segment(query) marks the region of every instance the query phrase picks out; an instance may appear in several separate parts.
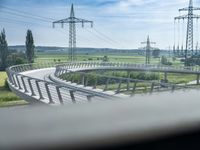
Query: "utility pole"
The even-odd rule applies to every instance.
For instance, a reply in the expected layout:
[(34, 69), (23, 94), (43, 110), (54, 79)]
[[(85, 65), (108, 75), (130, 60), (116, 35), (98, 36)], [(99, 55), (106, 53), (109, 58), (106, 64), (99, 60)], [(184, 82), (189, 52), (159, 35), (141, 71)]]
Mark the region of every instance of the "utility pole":
[(188, 57), (189, 56), (193, 56), (194, 54), (193, 39), (194, 38), (193, 31), (193, 26), (194, 28), (193, 21), (195, 19), (199, 19), (200, 17), (200, 15), (197, 15), (193, 13), (193, 11), (198, 10), (200, 10), (200, 8), (194, 7), (193, 6), (193, 0), (190, 0), (189, 5), (190, 6), (185, 8), (179, 9), (179, 12), (186, 11), (189, 13), (187, 15), (183, 15), (181, 16), (175, 17), (175, 20), (183, 20), (187, 19), (187, 30), (186, 43), (186, 47), (184, 55), (185, 55), (185, 61)]
[(146, 58), (145, 62), (146, 64), (150, 64), (151, 50), (152, 49), (151, 44), (157, 44), (154, 42), (150, 42), (150, 38), (148, 34), (147, 41), (145, 42), (141, 42), (141, 44), (146, 44), (145, 51), (146, 49)]
[(73, 4), (72, 3), (71, 8), (70, 17), (65, 19), (60, 20), (53, 22), (53, 29), (55, 26), (55, 24), (61, 24), (62, 29), (64, 26), (64, 24), (69, 24), (69, 49), (68, 51), (69, 61), (74, 62), (72, 61), (76, 61), (76, 51), (75, 53), (76, 45), (76, 24), (82, 24), (82, 26), (83, 28), (85, 23), (90, 23), (91, 25), (91, 29), (93, 26), (93, 21), (91, 21), (83, 19), (77, 18), (75, 17), (74, 8)]

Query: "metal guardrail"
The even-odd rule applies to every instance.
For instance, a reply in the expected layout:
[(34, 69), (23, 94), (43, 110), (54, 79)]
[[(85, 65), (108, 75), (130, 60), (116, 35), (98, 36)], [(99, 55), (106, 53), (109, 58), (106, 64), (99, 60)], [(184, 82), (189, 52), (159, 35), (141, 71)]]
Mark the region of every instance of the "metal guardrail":
[[(187, 71), (182, 67), (181, 67), (177, 70), (179, 68), (168, 67), (164, 67), (153, 65), (141, 65), (135, 64), (115, 63), (95, 62), (78, 62), (74, 63), (67, 63), (63, 65), (60, 65), (56, 66), (56, 70), (55, 75), (58, 78), (65, 79), (63, 80), (74, 82), (78, 84), (84, 85), (85, 87), (88, 86), (88, 83), (90, 79), (91, 73), (83, 72), (85, 71), (100, 70), (128, 70), (141, 69), (145, 69), (149, 71), (152, 69), (160, 69), (167, 70), (169, 69), (175, 71), (175, 70), (179, 71)], [(150, 81), (133, 79), (120, 77), (115, 77), (103, 75), (98, 75), (97, 73), (96, 77), (100, 78), (104, 78), (106, 79), (103, 90), (107, 92), (109, 84), (112, 84), (111, 81), (116, 81), (115, 83), (119, 84), (118, 85), (115, 90), (116, 94), (122, 92), (127, 91), (125, 92), (130, 92), (134, 95), (136, 90), (138, 82), (139, 83), (145, 83), (150, 84), (149, 92), (151, 93), (155, 90), (160, 91), (170, 90), (174, 91), (175, 89), (190, 88), (187, 86), (182, 86), (174, 84), (168, 83), (163, 83), (155, 81)], [(72, 74), (76, 75), (77, 73), (80, 77), (80, 81), (74, 81), (67, 78), (67, 77), (71, 75)], [(95, 80), (91, 86), (95, 89), (97, 86), (98, 79), (95, 79)], [(126, 88), (122, 88), (122, 84), (126, 84)], [(132, 82), (134, 86), (130, 87), (130, 85)], [(195, 75), (197, 70), (196, 68)]]
[[(95, 80), (90, 84), (89, 83), (91, 80), (91, 76), (93, 76), (95, 74), (83, 72), (72, 72), (70, 71), (67, 73), (56, 77), (64, 80), (66, 81), (82, 85), (85, 87), (90, 86), (94, 89), (95, 89), (99, 86), (103, 87), (103, 91), (108, 91), (110, 90), (115, 91), (116, 94), (123, 92), (128, 92), (132, 95), (134, 95), (137, 89), (141, 88), (139, 85), (140, 83), (146, 85), (144, 86), (149, 86), (149, 92), (151, 93), (157, 90), (157, 91), (161, 91), (170, 90), (174, 91), (174, 90), (179, 88), (183, 88), (183, 86), (178, 86), (174, 84), (166, 83), (161, 83), (157, 81), (150, 81), (134, 79), (127, 78), (121, 77), (117, 77), (102, 75), (96, 74), (95, 76)], [(76, 81), (72, 78), (71, 80), (70, 78), (71, 76), (75, 76), (78, 75), (80, 80)], [(103, 79), (105, 83), (99, 85), (98, 82)], [(110, 84), (112, 87), (112, 89), (108, 88)], [(113, 87), (112, 85), (114, 84), (117, 86)]]
[(70, 88), (64, 85), (59, 84), (42, 80), (40, 79), (33, 78), (22, 74), (22, 72), (40, 69), (55, 67), (57, 65), (54, 63), (48, 63), (44, 64), (33, 64), (19, 65), (11, 67), (7, 69), (8, 81), (10, 87), (16, 91), (18, 93), (14, 92), (18, 95), (24, 94), (25, 95), (29, 98), (29, 97), (38, 100), (39, 103), (52, 104), (58, 105), (59, 104), (63, 105), (64, 104), (82, 103), (86, 102), (90, 102), (93, 98), (97, 99), (104, 98), (110, 98), (113, 96), (106, 96), (103, 94), (96, 93), (82, 90), (83, 89), (74, 88)]
[[(67, 86), (63, 84), (46, 81), (38, 79), (23, 75), (22, 72), (33, 70), (56, 67), (55, 76), (58, 77), (61, 75), (66, 73), (77, 72), (77, 71), (83, 75), (88, 75), (82, 71), (88, 70), (103, 69), (134, 69), (140, 69), (142, 68), (147, 70), (158, 69), (156, 70), (177, 71), (182, 71), (196, 74), (199, 74), (200, 72), (199, 68), (194, 68), (190, 69), (182, 67), (165, 67), (153, 65), (140, 65), (136, 64), (116, 63), (92, 62), (70, 62), (68, 63), (57, 64), (55, 63), (31, 64), (12, 66), (7, 69), (9, 87), (10, 86), (13, 91), (14, 89), (16, 94), (21, 96), (21, 94), (25, 95), (27, 99), (32, 98), (41, 103), (50, 104), (60, 104), (62, 105), (66, 103), (69, 104), (87, 102), (89, 102), (94, 99), (116, 98), (118, 96), (104, 94), (103, 92), (99, 93), (92, 90), (86, 90), (82, 88), (76, 87)], [(109, 82), (110, 79), (114, 79), (119, 80), (119, 84), (117, 89), (116, 94), (120, 93), (122, 89), (122, 83), (125, 82), (127, 83), (127, 91), (130, 90), (134, 93), (136, 85), (135, 83), (133, 88), (129, 86), (131, 82), (137, 83), (142, 81), (137, 80), (133, 80), (126, 78), (108, 77), (105, 86), (104, 91), (107, 91)], [(157, 86), (164, 87), (173, 91), (178, 88), (188, 88), (184, 87), (170, 84), (154, 82), (149, 82), (151, 85), (151, 93), (155, 88)], [(82, 79), (83, 86), (87, 86), (88, 80)], [(94, 89), (96, 86), (94, 83)]]
[(181, 73), (196, 74), (200, 74), (200, 67), (196, 66), (195, 67), (191, 67), (177, 66), (177, 67), (158, 65), (154, 65), (138, 64), (124, 63), (106, 62), (74, 62), (72, 63), (68, 63), (56, 66), (58, 67), (56, 68), (61, 70), (57, 70), (57, 73), (63, 69), (72, 69), (76, 68), (80, 69), (83, 68), (83, 70), (86, 69), (94, 69), (95, 67), (99, 67), (98, 69), (120, 69), (143, 70), (150, 71), (167, 72), (174, 72)]

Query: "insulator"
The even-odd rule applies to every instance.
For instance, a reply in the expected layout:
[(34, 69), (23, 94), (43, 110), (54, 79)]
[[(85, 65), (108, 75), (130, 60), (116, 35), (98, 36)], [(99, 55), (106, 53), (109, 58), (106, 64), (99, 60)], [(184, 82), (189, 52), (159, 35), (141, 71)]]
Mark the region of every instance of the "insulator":
[(82, 22), (82, 28), (84, 28), (84, 22)]

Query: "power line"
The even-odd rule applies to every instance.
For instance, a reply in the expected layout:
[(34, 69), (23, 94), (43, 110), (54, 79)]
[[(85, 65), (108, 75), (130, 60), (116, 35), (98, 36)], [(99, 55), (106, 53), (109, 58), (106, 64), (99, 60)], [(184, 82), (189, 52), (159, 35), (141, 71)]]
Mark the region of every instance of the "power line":
[(95, 32), (95, 33), (87, 29), (86, 28), (87, 33), (88, 31), (89, 33), (102, 41), (104, 41), (106, 43), (115, 47), (117, 45), (112, 44), (114, 43), (109, 40), (101, 36)]
[[(119, 45), (123, 48), (125, 47), (122, 43), (111, 38), (106, 34), (102, 32), (98, 31), (98, 33), (99, 33), (103, 36), (105, 37), (109, 40), (110, 40), (114, 43), (118, 44)], [(95, 30), (96, 31), (97, 33), (97, 30)]]
[(30, 16), (23, 14), (19, 14), (14, 12), (10, 12), (6, 10), (2, 11), (1, 12), (1, 13), (5, 13), (11, 15), (13, 15), (19, 17), (25, 18), (32, 19), (44, 22), (48, 22), (48, 23), (52, 21), (43, 20), (45, 19), (35, 18), (34, 16)]
[(53, 22), (53, 26), (54, 28), (55, 24), (61, 24), (62, 28), (64, 25), (65, 24), (69, 24), (69, 60), (71, 61), (75, 61), (76, 59), (76, 51), (75, 53), (76, 47), (76, 24), (82, 24), (82, 27), (84, 27), (84, 24), (88, 23), (92, 25), (90, 26), (93, 27), (93, 21), (91, 21), (79, 18), (77, 18), (76, 19), (73, 5), (72, 3), (71, 8), (70, 17), (69, 17), (65, 19), (60, 20)]
[[(52, 22), (53, 18), (46, 17), (38, 15), (37, 15), (27, 12), (15, 9), (5, 6), (0, 5), (1, 9), (2, 8), (4, 9), (0, 11), (3, 13), (5, 13), (11, 15), (16, 16), (21, 18), (32, 19), (48, 23)], [(87, 31), (92, 34), (99, 39), (103, 40), (103, 41), (112, 45), (115, 46), (117, 46), (113, 44), (121, 45), (120, 44), (120, 43), (114, 40), (104, 33), (103, 33), (96, 29), (94, 29), (95, 33), (92, 32), (86, 29), (86, 31)], [(24, 21), (14, 18), (16, 19), (10, 18), (4, 18), (5, 22), (10, 22), (14, 21), (14, 22), (27, 24), (38, 25), (46, 27), (48, 27), (43, 24), (41, 24), (34, 22), (28, 21)], [(65, 34), (61, 31), (58, 31), (63, 34)]]
[(0, 7), (6, 9), (10, 11), (19, 13), (27, 16), (36, 18), (41, 19), (48, 21), (51, 21), (55, 19), (47, 17), (46, 17), (38, 15), (23, 11), (15, 9), (5, 6), (0, 5)]
[[(20, 20), (15, 18), (16, 19), (10, 18), (4, 18), (2, 17), (0, 18), (6, 21), (10, 21), (18, 23), (29, 24), (34, 25), (38, 25), (48, 27), (43, 24), (40, 24), (36, 22), (24, 21)], [(2, 20), (1, 19), (1, 21), (2, 21)], [(50, 26), (49, 25), (49, 27), (50, 27)]]

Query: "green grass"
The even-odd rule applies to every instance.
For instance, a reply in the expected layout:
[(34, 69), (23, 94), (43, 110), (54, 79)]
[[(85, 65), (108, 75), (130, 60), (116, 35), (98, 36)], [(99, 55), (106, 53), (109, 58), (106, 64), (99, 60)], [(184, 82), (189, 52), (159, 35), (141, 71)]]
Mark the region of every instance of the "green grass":
[(4, 87), (6, 79), (7, 79), (7, 76), (5, 72), (0, 72), (0, 107), (12, 106), (21, 105), (27, 104), (26, 102), (22, 100), (13, 93), (12, 92), (8, 90)]
[[(62, 52), (58, 53), (43, 53), (39, 52), (41, 53), (37, 53), (37, 56), (35, 60), (36, 63), (47, 62), (54, 62), (54, 59), (59, 60), (63, 62), (66, 62), (68, 60), (68, 56), (67, 53)], [(109, 59), (110, 62), (122, 62), (131, 63), (144, 64), (145, 62), (145, 57), (143, 56), (136, 56), (118, 55), (107, 55)], [(92, 59), (93, 61), (97, 61), (97, 59), (102, 58), (105, 56), (103, 55), (97, 55), (91, 54), (93, 55), (88, 54), (90, 55), (78, 55), (77, 58), (78, 61), (89, 61), (87, 60)], [(174, 66), (183, 66), (183, 62), (182, 64), (179, 59), (173, 62), (172, 59), (173, 58), (168, 58), (168, 59), (171, 63), (172, 61)], [(159, 58), (151, 58), (151, 64), (159, 64), (160, 60)]]
[[(67, 61), (68, 58), (67, 53), (62, 52), (60, 53), (37, 53), (36, 63), (39, 62), (54, 62), (54, 59), (58, 60), (59, 59), (63, 62)], [(143, 56), (131, 56), (121, 55), (123, 56), (115, 55), (108, 55), (109, 61), (112, 62), (122, 62), (129, 63), (144, 64), (145, 62), (145, 57)], [(185, 83), (196, 80), (196, 76), (192, 75), (174, 74), (169, 74), (168, 77), (169, 82), (174, 83)], [(97, 61), (98, 58), (103, 58), (104, 55), (92, 55), (88, 54), (90, 55), (78, 55), (77, 58), (78, 61), (87, 61), (90, 59), (94, 60), (92, 61)], [(173, 62), (172, 58), (168, 58), (168, 62), (169, 61), (173, 63), (173, 66), (183, 66), (183, 65), (178, 58)], [(160, 64), (160, 59), (158, 58), (151, 58), (151, 64)], [(164, 76), (161, 72), (160, 75), (160, 79), (163, 79)]]
[(20, 98), (18, 97), (13, 93), (7, 90), (1, 89), (0, 98), (0, 102), (13, 101), (20, 100)]
[[(6, 89), (5, 88), (4, 86), (7, 76), (5, 72), (0, 72), (0, 107), (20, 105), (22, 105), (26, 104), (26, 102), (22, 100), (10, 91)], [(41, 63), (46, 62), (46, 63), (50, 62), (54, 62), (55, 59), (58, 62), (59, 59), (61, 62), (66, 62), (68, 59), (67, 53), (63, 52), (59, 53), (54, 52), (56, 53), (37, 53), (37, 55), (35, 61), (37, 63)], [(145, 62), (145, 58), (144, 56), (140, 56), (112, 55), (107, 55), (109, 59), (110, 62), (122, 62), (129, 63), (144, 64)], [(196, 76), (190, 75), (173, 74), (169, 74), (168, 76), (169, 82), (178, 83), (186, 83), (191, 81), (196, 80)], [(94, 61), (98, 61), (99, 59), (104, 57), (104, 55), (92, 55), (88, 54), (90, 55), (78, 55), (77, 57), (77, 61), (87, 61), (91, 60)], [(183, 66), (183, 62), (182, 64), (179, 59), (173, 62), (172, 59), (173, 58), (168, 58), (169, 61), (174, 63), (173, 64), (173, 66)], [(157, 58), (151, 58), (151, 64), (159, 64), (160, 60)], [(118, 84), (112, 84), (114, 85), (109, 85), (109, 89), (116, 89), (118, 86)], [(163, 79), (164, 75), (160, 72), (160, 79)], [(126, 84), (122, 84), (122, 88), (126, 88)], [(137, 86), (146, 87), (146, 85), (142, 84)], [(99, 88), (105, 88), (100, 86), (99, 86)], [(140, 91), (143, 92), (145, 91)]]
[(0, 72), (0, 88), (4, 88), (3, 87), (5, 83), (5, 81), (7, 77), (6, 72)]
[[(175, 74), (169, 73), (167, 76), (168, 81), (169, 83), (180, 84), (184, 84), (188, 83), (192, 81), (195, 81), (197, 77), (196, 75), (181, 74)], [(162, 73), (160, 73), (160, 80), (164, 79), (164, 74)]]
[(27, 105), (28, 103), (24, 101), (20, 100), (22, 101), (17, 100), (19, 101), (10, 101), (4, 102), (0, 102), (0, 107), (9, 107), (18, 106)]

